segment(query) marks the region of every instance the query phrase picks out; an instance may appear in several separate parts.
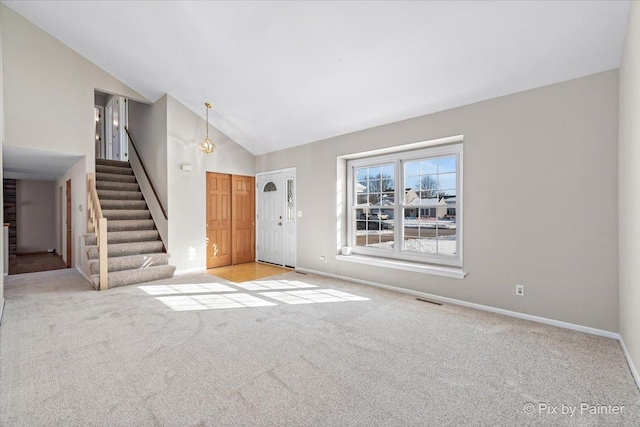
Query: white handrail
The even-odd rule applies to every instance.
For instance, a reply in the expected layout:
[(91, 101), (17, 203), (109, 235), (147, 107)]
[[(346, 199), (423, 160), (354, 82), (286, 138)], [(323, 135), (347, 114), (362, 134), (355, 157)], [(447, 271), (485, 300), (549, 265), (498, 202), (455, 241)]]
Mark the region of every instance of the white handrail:
[(87, 205), (88, 217), (88, 227), (90, 232), (95, 232), (99, 256), (99, 290), (104, 290), (108, 289), (108, 267), (107, 220), (103, 215), (98, 196), (96, 187), (94, 174), (87, 174), (88, 182), (88, 201)]

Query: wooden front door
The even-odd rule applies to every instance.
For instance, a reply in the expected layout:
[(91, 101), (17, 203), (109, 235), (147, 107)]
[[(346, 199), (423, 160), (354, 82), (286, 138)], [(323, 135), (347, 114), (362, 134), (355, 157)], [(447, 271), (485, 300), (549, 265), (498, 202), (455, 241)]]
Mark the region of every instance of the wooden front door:
[(230, 265), (232, 261), (231, 250), (231, 175), (212, 173), (207, 172), (206, 176), (207, 206), (206, 220), (207, 236), (207, 268), (211, 268)]
[(66, 264), (68, 268), (72, 268), (72, 213), (71, 190), (71, 180), (67, 180), (66, 185)]
[(232, 175), (232, 182), (232, 264), (239, 264), (255, 261), (255, 177)]

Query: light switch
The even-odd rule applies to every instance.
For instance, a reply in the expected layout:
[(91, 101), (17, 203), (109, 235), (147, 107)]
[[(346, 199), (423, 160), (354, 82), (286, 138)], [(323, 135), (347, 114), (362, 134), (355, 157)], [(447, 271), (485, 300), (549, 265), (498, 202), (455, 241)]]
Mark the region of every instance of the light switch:
[(302, 211), (297, 211), (297, 217), (300, 217), (298, 218), (302, 217)]

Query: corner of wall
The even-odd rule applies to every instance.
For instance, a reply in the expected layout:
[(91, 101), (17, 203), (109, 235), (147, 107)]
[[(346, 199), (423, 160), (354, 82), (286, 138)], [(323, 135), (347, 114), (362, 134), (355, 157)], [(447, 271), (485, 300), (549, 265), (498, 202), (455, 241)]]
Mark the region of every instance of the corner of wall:
[(640, 114), (640, 62), (640, 2), (631, 2), (626, 34), (619, 73), (619, 118), (618, 141), (618, 217), (619, 221), (618, 236), (618, 259), (619, 323), (622, 347), (637, 384), (640, 388), (640, 380), (637, 369), (640, 365), (640, 267), (637, 262), (640, 252), (640, 226), (637, 221), (640, 211), (640, 170), (636, 167), (640, 160), (640, 123), (637, 118)]

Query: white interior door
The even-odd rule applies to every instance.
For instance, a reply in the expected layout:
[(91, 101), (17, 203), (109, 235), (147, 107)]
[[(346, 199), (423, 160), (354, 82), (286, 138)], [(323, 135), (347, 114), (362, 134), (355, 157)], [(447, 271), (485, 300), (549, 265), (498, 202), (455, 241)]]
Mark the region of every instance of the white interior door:
[(105, 125), (105, 134), (104, 149), (105, 149), (103, 158), (112, 159), (113, 132), (113, 125), (112, 127), (113, 119), (113, 97), (105, 107), (104, 121)]
[(104, 158), (105, 154), (104, 144), (105, 136), (104, 121), (105, 111), (104, 113), (105, 108), (103, 106), (95, 105), (94, 109), (95, 119), (95, 158)]
[(128, 141), (125, 128), (128, 126), (128, 102), (126, 98), (120, 97), (119, 102), (119, 135), (120, 143), (119, 156), (119, 160), (124, 161), (128, 161)]
[(278, 172), (269, 174), (259, 175), (257, 181), (258, 216), (257, 220), (258, 242), (256, 256), (258, 261), (267, 262), (280, 265), (284, 265), (284, 220), (283, 215), (285, 190), (283, 187), (283, 172)]
[(112, 129), (112, 141), (111, 150), (112, 150), (110, 159), (116, 160), (120, 160), (121, 145), (120, 130), (120, 125), (119, 121), (120, 117), (120, 101), (119, 97), (113, 96), (113, 103), (111, 123)]

